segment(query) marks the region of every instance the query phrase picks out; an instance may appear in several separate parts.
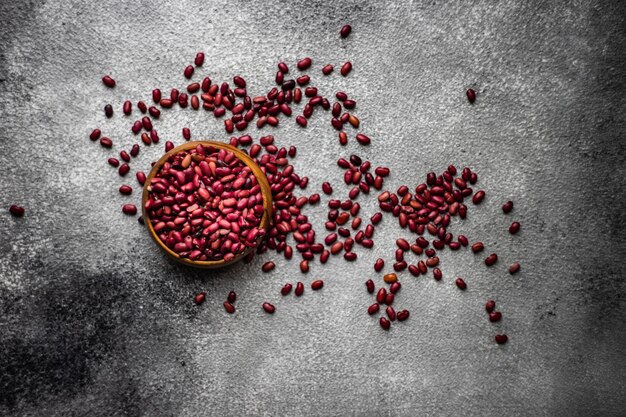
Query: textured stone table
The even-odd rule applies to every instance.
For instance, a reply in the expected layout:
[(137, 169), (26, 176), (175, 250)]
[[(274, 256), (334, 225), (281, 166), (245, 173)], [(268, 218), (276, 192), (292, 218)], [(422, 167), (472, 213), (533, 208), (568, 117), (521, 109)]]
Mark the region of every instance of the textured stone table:
[[(297, 2), (115, 1), (85, 2), (52, 0), (0, 3), (0, 179), (0, 415), (32, 416), (211, 415), (361, 415), (384, 416), (451, 415), (607, 416), (626, 411), (625, 246), (625, 8), (622, 2), (573, 2), (566, 6), (536, 1), (455, 5), (435, 2)], [(101, 126), (120, 146), (134, 143), (120, 109), (122, 99), (148, 99), (152, 87), (185, 86), (182, 71), (200, 49), (208, 53), (203, 72), (220, 81), (242, 74), (255, 95), (271, 87), (277, 61), (312, 56), (316, 73), (323, 63), (351, 60), (355, 68), (349, 77), (314, 78), (325, 95), (343, 88), (358, 100), (356, 112), (373, 143), (368, 149), (353, 143), (341, 149), (326, 116), (313, 118), (306, 131), (286, 120), (273, 132), (279, 145), (297, 144), (296, 171), (309, 176), (311, 193), (328, 179), (345, 195), (336, 158), (354, 153), (394, 169), (386, 187), (418, 184), (429, 170), (442, 171), (450, 163), (473, 166), (488, 197), (452, 230), (486, 242), (502, 259), (490, 270), (468, 251), (442, 252), (443, 282), (403, 275), (399, 306), (411, 310), (411, 319), (385, 333), (365, 311), (371, 300), (362, 287), (376, 257), (392, 258), (395, 239), (406, 234), (387, 216), (376, 232), (376, 245), (352, 264), (338, 258), (302, 277), (297, 263), (269, 253), (251, 263), (216, 272), (191, 271), (164, 258), (139, 224), (119, 211), (124, 201), (138, 201), (139, 193), (124, 199), (116, 190), (124, 182), (105, 161), (110, 152), (86, 139), (92, 127)], [(171, 110), (158, 124), (161, 138), (181, 143), (180, 128), (190, 126), (194, 138), (228, 139), (220, 122), (201, 112)], [(277, 294), (284, 281), (326, 279), (323, 291), (282, 299)], [(482, 304), (492, 296), (505, 316), (499, 324), (488, 323)], [(237, 314), (228, 317), (220, 306), (230, 289), (238, 291)], [(147, 168), (163, 148), (144, 149), (132, 169)], [(306, 209), (322, 236), (325, 207)], [(26, 217), (15, 220), (4, 209), (15, 202), (27, 207)], [(119, 81), (114, 91), (104, 88), (99, 78), (109, 72)], [(349, 40), (340, 40), (337, 30), (348, 21), (354, 28)], [(521, 234), (512, 238), (506, 231), (513, 218), (522, 222)], [(259, 265), (271, 258), (279, 265), (271, 274), (261, 274)], [(499, 206), (509, 198), (516, 202), (514, 213), (504, 217)], [(477, 102), (469, 106), (463, 93), (468, 86), (479, 91)], [(276, 303), (276, 315), (264, 314), (259, 305), (266, 299)], [(105, 121), (101, 108), (114, 102), (117, 118)], [(462, 275), (470, 286), (464, 293), (454, 288), (453, 277)], [(507, 265), (519, 259), (523, 271), (512, 278), (506, 271)], [(207, 291), (207, 302), (199, 308), (192, 303), (193, 293)], [(360, 198), (365, 216), (374, 213), (374, 199)], [(509, 344), (499, 347), (492, 339), (499, 331), (509, 334)]]

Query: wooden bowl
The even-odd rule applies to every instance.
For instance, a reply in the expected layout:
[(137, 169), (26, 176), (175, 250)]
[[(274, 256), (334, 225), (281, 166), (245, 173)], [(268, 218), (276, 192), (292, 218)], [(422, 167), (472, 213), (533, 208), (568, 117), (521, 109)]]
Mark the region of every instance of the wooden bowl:
[(249, 167), (260, 185), (263, 201), (264, 212), (259, 227), (267, 230), (271, 221), (272, 211), (272, 196), (270, 187), (266, 177), (259, 167), (250, 156), (238, 149), (230, 145), (221, 142), (205, 141), (188, 142), (174, 148), (162, 156), (153, 167), (146, 180), (142, 197), (142, 209), (144, 221), (152, 238), (163, 251), (170, 257), (183, 264), (199, 268), (215, 269), (230, 265), (238, 261), (247, 255), (253, 248), (249, 248), (229, 261), (220, 260), (214, 261), (194, 261), (187, 258), (183, 258), (166, 246), (164, 242), (158, 237), (153, 227), (147, 212), (145, 208), (145, 204), (149, 197), (148, 186), (152, 180), (161, 169), (164, 164), (171, 157), (179, 152), (194, 149), (199, 145), (207, 146), (211, 146), (218, 149), (225, 149), (234, 153), (236, 157)]

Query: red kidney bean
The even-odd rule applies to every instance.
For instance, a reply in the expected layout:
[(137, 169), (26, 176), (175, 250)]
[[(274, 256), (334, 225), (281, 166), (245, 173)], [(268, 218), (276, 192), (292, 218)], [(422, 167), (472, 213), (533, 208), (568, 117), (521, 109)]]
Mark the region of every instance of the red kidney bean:
[(399, 291), (401, 287), (401, 283), (396, 281), (391, 284), (389, 291), (394, 294), (398, 292)]
[(124, 195), (130, 195), (132, 192), (132, 187), (131, 187), (127, 185), (123, 185), (119, 187), (119, 192)]
[(297, 62), (297, 68), (301, 71), (303, 71), (307, 69), (311, 66), (312, 62), (311, 58), (306, 57)]
[(396, 244), (400, 249), (404, 251), (408, 251), (410, 247), (410, 244), (405, 239), (401, 238), (400, 238), (396, 240)]
[(521, 226), (519, 222), (513, 222), (509, 228), (509, 233), (511, 234), (515, 234), (519, 232)]
[(99, 129), (93, 129), (89, 137), (91, 141), (95, 141), (99, 139), (101, 135), (101, 130)]
[(412, 264), (407, 266), (410, 273), (414, 276), (419, 276), (420, 274), (420, 272), (417, 266)]
[(352, 65), (350, 61), (346, 61), (342, 66), (340, 70), (341, 75), (345, 77), (345, 76), (349, 75), (348, 74), (352, 69)]
[(271, 261), (266, 261), (262, 266), (262, 271), (266, 273), (272, 271), (275, 267), (275, 263)]
[(110, 104), (106, 104), (104, 108), (105, 115), (107, 118), (111, 118), (113, 115), (113, 108)]
[(494, 265), (497, 261), (498, 258), (496, 253), (492, 253), (492, 254), (488, 256), (485, 260), (485, 264), (488, 266), (490, 266)]
[(476, 99), (476, 92), (472, 89), (467, 89), (466, 93), (468, 101), (471, 103), (474, 103)]
[(195, 57), (194, 62), (195, 65), (198, 66), (202, 66), (204, 62), (205, 56), (206, 55), (202, 52), (198, 52)]
[(396, 319), (396, 314), (395, 310), (392, 306), (388, 306), (386, 309), (386, 313), (390, 321), (395, 321)]
[(359, 133), (356, 136), (357, 141), (362, 145), (369, 145), (371, 142), (370, 138), (365, 135)]
[(127, 100), (123, 103), (123, 113), (126, 115), (130, 115), (132, 111), (132, 105), (131, 101)]
[(375, 288), (375, 286), (373, 280), (369, 279), (370, 280), (366, 281), (366, 286), (368, 293), (372, 294), (374, 292)]
[(185, 68), (184, 73), (185, 78), (190, 79), (193, 75), (194, 71), (194, 67), (191, 65), (189, 65)]
[(433, 276), (436, 281), (440, 281), (442, 278), (442, 273), (440, 269), (438, 268), (434, 268), (433, 271)]
[(287, 283), (282, 287), (281, 291), (281, 295), (285, 296), (289, 294), (291, 291), (293, 287), (292, 284), (288, 283)]
[(115, 87), (116, 83), (116, 82), (113, 78), (108, 75), (106, 75), (102, 77), (102, 81), (104, 85), (110, 88), (111, 88)]
[(483, 249), (484, 251), (484, 244), (481, 242), (477, 242), (473, 244), (472, 244), (471, 248), (472, 252), (477, 253), (482, 251)]
[(393, 304), (395, 297), (395, 295), (391, 293), (387, 293), (385, 298), (384, 302), (386, 305), (390, 305)]
[(497, 334), (495, 337), (495, 339), (496, 343), (501, 345), (507, 343), (508, 339), (508, 336), (505, 334)]
[(278, 69), (283, 73), (288, 73), (289, 71), (287, 64), (283, 62), (279, 62), (281, 63), (278, 63)]
[(340, 31), (340, 36), (343, 38), (347, 38), (350, 34), (352, 29), (350, 25), (348, 24), (347, 24), (343, 26)]
[(384, 261), (382, 258), (378, 258), (374, 264), (374, 268), (376, 272), (380, 272), (383, 269), (384, 265)]
[(371, 315), (372, 315), (378, 312), (380, 308), (378, 303), (373, 303), (375, 304), (370, 305), (368, 309), (368, 314)]
[(25, 213), (25, 209), (22, 207), (14, 204), (9, 207), (9, 211), (12, 215), (16, 217), (20, 217), (24, 216)]
[(508, 270), (511, 275), (515, 274), (519, 271), (521, 267), (520, 263), (516, 262), (509, 266)]
[(497, 322), (501, 320), (502, 319), (502, 315), (501, 312), (497, 311), (493, 311), (489, 313), (489, 321), (492, 322)]
[(384, 303), (385, 300), (387, 295), (387, 292), (385, 288), (380, 288), (376, 296), (376, 301), (379, 303)]
[(334, 68), (332, 64), (328, 64), (322, 68), (322, 72), (324, 75), (328, 75), (331, 74)]
[(194, 303), (198, 305), (203, 304), (206, 298), (206, 293), (204, 292), (200, 292), (194, 296)]
[(237, 297), (236, 293), (234, 291), (230, 291), (227, 297), (227, 301), (230, 303), (234, 303), (236, 301)]
[(295, 295), (299, 297), (303, 294), (304, 290), (304, 284), (301, 282), (299, 282), (296, 284)]
[(138, 171), (136, 174), (137, 182), (138, 180), (139, 184), (143, 186), (144, 185), (146, 180), (146, 176), (144, 172)]
[(468, 287), (467, 286), (465, 282), (462, 278), (457, 278), (455, 281), (456, 286), (460, 289), (463, 290), (464, 290)]
[(137, 213), (137, 209), (135, 205), (133, 204), (124, 204), (122, 207), (122, 212), (125, 214), (130, 215), (134, 215)]
[(114, 167), (118, 167), (119, 165), (119, 160), (118, 160), (115, 158), (109, 158), (108, 160), (108, 164)]
[(381, 317), (379, 321), (381, 327), (385, 330), (389, 330), (389, 329), (391, 325), (390, 321), (385, 318), (386, 317)]
[(307, 273), (309, 270), (309, 264), (308, 260), (305, 259), (300, 262), (300, 269), (302, 273)]
[(262, 304), (262, 307), (265, 312), (269, 314), (273, 314), (275, 311), (275, 306), (267, 302), (266, 302)]
[(236, 311), (235, 307), (232, 303), (228, 301), (224, 301), (223, 305), (225, 309), (228, 314), (232, 314)]
[(507, 201), (502, 207), (503, 212), (506, 214), (512, 211), (513, 207), (513, 202), (511, 201)]
[(322, 289), (324, 284), (323, 280), (316, 280), (312, 282), (311, 285), (312, 290), (318, 290)]
[(479, 190), (481, 191), (476, 192), (472, 198), (472, 202), (475, 204), (480, 204), (484, 198), (485, 197), (485, 193), (483, 190)]
[(400, 321), (404, 321), (409, 318), (410, 313), (409, 312), (408, 310), (403, 310), (398, 312), (397, 313), (397, 320)]
[(491, 313), (495, 308), (496, 304), (494, 300), (488, 300), (485, 305), (485, 308), (488, 313)]

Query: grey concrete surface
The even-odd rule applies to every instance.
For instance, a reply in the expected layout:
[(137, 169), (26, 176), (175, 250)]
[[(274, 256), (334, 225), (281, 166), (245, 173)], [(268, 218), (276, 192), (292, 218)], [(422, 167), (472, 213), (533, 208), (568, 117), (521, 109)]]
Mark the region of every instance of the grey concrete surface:
[[(624, 415), (626, 409), (625, 212), (626, 8), (623, 2), (486, 2), (160, 1), (4, 1), (0, 2), (0, 274), (0, 415), (47, 416), (361, 415), (366, 416), (471, 415), (584, 416)], [(401, 274), (404, 286), (396, 305), (411, 310), (411, 319), (385, 333), (364, 311), (372, 301), (362, 286), (366, 278), (382, 279), (371, 267), (380, 255), (391, 261), (395, 238), (406, 235), (390, 217), (382, 221), (373, 250), (361, 250), (355, 264), (336, 259), (302, 277), (297, 263), (269, 253), (248, 264), (214, 272), (191, 270), (167, 261), (136, 221), (119, 213), (124, 201), (139, 202), (139, 192), (124, 199), (116, 190), (124, 182), (105, 161), (112, 153), (86, 139), (92, 127), (100, 127), (121, 146), (130, 147), (129, 119), (119, 115), (123, 99), (148, 99), (152, 87), (185, 86), (182, 71), (200, 49), (208, 54), (202, 73), (222, 81), (243, 74), (253, 95), (264, 92), (272, 85), (277, 61), (312, 56), (314, 80), (325, 95), (343, 88), (358, 100), (356, 112), (373, 143), (368, 149), (353, 143), (341, 150), (326, 116), (313, 118), (306, 131), (287, 121), (273, 132), (279, 145), (297, 144), (296, 170), (311, 179), (308, 192), (318, 191), (324, 179), (334, 183), (337, 195), (346, 198), (336, 157), (355, 153), (393, 169), (387, 188), (417, 184), (429, 170), (441, 171), (450, 163), (475, 168), (489, 197), (452, 231), (483, 241), (500, 254), (501, 262), (489, 270), (468, 251), (442, 252), (443, 282)], [(194, 138), (228, 139), (219, 122), (201, 113), (171, 110), (157, 125), (162, 139), (182, 143), (180, 128), (190, 126)], [(298, 298), (277, 296), (284, 281), (326, 279), (324, 290)], [(351, 76), (322, 78), (317, 71), (328, 62), (339, 64), (348, 58), (355, 64)], [(495, 298), (505, 318), (499, 324), (488, 323), (482, 306), (488, 298)], [(163, 150), (159, 147), (143, 148), (132, 169), (147, 169)], [(238, 292), (237, 313), (229, 317), (220, 305), (231, 288)], [(324, 205), (306, 210), (323, 236)], [(27, 207), (26, 217), (15, 220), (4, 209), (15, 202)], [(99, 78), (109, 72), (119, 81), (114, 91), (103, 87)], [(463, 92), (470, 86), (479, 91), (476, 105), (468, 105)], [(355, 29), (348, 40), (338, 38), (338, 29), (348, 21)], [(522, 262), (522, 273), (511, 278), (505, 269), (513, 260)], [(522, 222), (522, 232), (513, 238), (506, 231), (513, 218)], [(516, 204), (513, 214), (504, 217), (499, 206), (510, 197)], [(108, 102), (115, 104), (116, 118), (107, 121), (100, 110)], [(265, 299), (275, 303), (278, 313), (269, 317), (259, 307)], [(204, 289), (208, 294), (205, 306), (193, 306), (192, 295)], [(454, 288), (453, 277), (462, 275), (470, 286), (465, 293)], [(271, 274), (261, 274), (260, 265), (271, 258), (279, 265)], [(492, 341), (495, 333), (506, 332), (511, 341), (501, 348)], [(374, 200), (360, 197), (366, 217), (374, 213)]]

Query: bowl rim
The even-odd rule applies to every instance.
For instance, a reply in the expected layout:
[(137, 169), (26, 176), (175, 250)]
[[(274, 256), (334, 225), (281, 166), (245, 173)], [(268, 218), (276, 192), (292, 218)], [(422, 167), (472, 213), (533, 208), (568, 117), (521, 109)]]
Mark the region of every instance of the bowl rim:
[[(220, 260), (208, 261), (194, 261), (187, 258), (182, 258), (175, 252), (165, 245), (157, 235), (153, 227), (148, 214), (145, 208), (145, 204), (149, 196), (149, 186), (152, 180), (161, 169), (164, 164), (173, 156), (183, 151), (194, 149), (199, 145), (209, 146), (230, 151), (247, 166), (249, 167), (257, 179), (262, 192), (264, 212), (258, 227), (267, 230), (269, 226), (272, 214), (272, 195), (270, 186), (266, 176), (258, 165), (248, 154), (233, 146), (223, 142), (203, 140), (186, 142), (174, 148), (167, 152), (155, 163), (146, 179), (143, 189), (141, 204), (144, 222), (152, 238), (163, 251), (171, 258), (183, 264), (190, 266), (199, 268), (212, 269), (224, 267), (239, 261), (255, 248), (249, 248), (229, 261)], [(258, 242), (264, 237), (259, 237), (257, 241)]]

